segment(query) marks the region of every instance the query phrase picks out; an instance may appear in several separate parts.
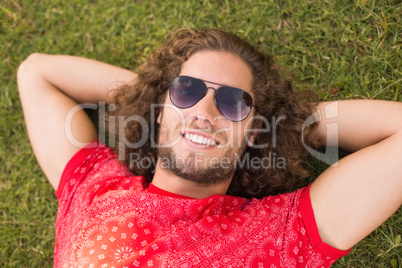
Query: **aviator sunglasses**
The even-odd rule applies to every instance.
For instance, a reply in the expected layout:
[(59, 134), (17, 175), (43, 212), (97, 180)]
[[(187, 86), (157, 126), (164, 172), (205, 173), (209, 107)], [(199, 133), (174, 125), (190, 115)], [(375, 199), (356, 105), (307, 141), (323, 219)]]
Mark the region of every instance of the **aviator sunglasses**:
[[(178, 76), (170, 83), (169, 94), (171, 102), (177, 107), (183, 109), (192, 107), (200, 101), (206, 94), (209, 88), (213, 89), (215, 92), (214, 100), (220, 112), (228, 119), (236, 122), (244, 120), (248, 116), (252, 109), (253, 105), (253, 100), (251, 95), (246, 91), (236, 88), (228, 86), (223, 86), (220, 84), (187, 76)], [(207, 86), (204, 82), (222, 86), (217, 89)]]

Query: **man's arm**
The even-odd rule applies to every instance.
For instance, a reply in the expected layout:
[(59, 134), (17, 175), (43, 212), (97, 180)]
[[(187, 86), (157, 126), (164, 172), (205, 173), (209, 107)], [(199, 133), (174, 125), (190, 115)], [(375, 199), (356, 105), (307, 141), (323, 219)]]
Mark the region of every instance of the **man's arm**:
[[(394, 102), (360, 100), (362, 101), (340, 101), (336, 104), (320, 103), (316, 109), (321, 113), (321, 121), (314, 134), (315, 138), (321, 140), (323, 144), (336, 144), (335, 140), (327, 140), (326, 125), (333, 123), (338, 124), (339, 146), (347, 150), (356, 152), (340, 160), (337, 164), (327, 169), (312, 185), (310, 189), (311, 200), (321, 239), (328, 244), (340, 249), (348, 249), (357, 243), (374, 230), (393, 214), (400, 206), (402, 202), (402, 103)], [(327, 114), (332, 114), (329, 119), (325, 119)]]
[[(97, 103), (101, 101), (108, 103), (112, 101), (113, 96), (109, 94), (109, 90), (115, 88), (121, 83), (128, 83), (136, 78), (136, 74), (127, 70), (92, 60), (71, 56), (49, 55), (34, 53), (25, 60), (19, 67), (17, 76), (19, 92), (29, 136), (36, 157), (42, 169), (53, 187), (57, 189), (62, 172), (66, 164), (80, 148), (70, 143), (66, 135), (65, 127), (69, 127), (75, 139), (83, 144), (88, 143), (97, 138), (96, 129), (84, 111), (78, 107), (78, 103)], [(65, 126), (66, 117), (72, 109), (78, 109), (74, 113), (69, 126)]]

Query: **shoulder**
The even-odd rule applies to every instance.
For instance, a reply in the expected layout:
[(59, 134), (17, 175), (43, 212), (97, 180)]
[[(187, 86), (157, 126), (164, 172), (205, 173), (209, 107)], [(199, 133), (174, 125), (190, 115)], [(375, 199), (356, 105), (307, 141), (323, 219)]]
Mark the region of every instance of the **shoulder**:
[(76, 194), (83, 191), (87, 192), (87, 195), (97, 195), (97, 189), (106, 188), (110, 190), (125, 185), (125, 188), (141, 187), (144, 181), (144, 177), (135, 176), (129, 171), (127, 167), (120, 162), (114, 150), (97, 140), (96, 140), (86, 146), (79, 151), (71, 158), (63, 172), (59, 187), (56, 192), (57, 197), (60, 199), (66, 198), (71, 199), (72, 191)]

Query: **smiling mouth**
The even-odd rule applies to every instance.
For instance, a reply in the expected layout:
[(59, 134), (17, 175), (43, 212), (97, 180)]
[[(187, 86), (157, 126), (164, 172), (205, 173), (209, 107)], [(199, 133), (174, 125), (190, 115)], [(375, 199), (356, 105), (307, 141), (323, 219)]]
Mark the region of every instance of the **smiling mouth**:
[(193, 142), (194, 143), (202, 145), (213, 146), (217, 146), (218, 144), (216, 141), (211, 138), (204, 137), (204, 136), (192, 133), (187, 133), (182, 135), (189, 140)]

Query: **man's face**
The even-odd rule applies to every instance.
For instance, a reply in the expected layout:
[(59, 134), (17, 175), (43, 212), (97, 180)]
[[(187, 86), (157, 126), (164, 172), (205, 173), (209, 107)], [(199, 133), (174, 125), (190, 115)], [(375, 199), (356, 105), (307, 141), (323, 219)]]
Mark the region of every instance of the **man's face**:
[[(168, 95), (165, 100), (165, 105), (158, 119), (160, 127), (158, 160), (162, 167), (185, 179), (208, 185), (220, 183), (231, 179), (235, 170), (234, 161), (244, 152), (249, 136), (246, 131), (252, 126), (253, 110), (245, 120), (238, 122), (233, 122), (223, 116), (214, 102), (215, 91), (209, 88), (206, 94), (200, 101), (190, 108), (182, 109), (174, 107)], [(227, 86), (239, 88), (248, 92), (253, 96), (251, 88), (252, 82), (252, 74), (248, 66), (239, 58), (230, 53), (222, 52), (203, 51), (193, 55), (183, 64), (180, 75), (193, 77)], [(218, 89), (220, 85), (205, 82), (206, 86)]]

